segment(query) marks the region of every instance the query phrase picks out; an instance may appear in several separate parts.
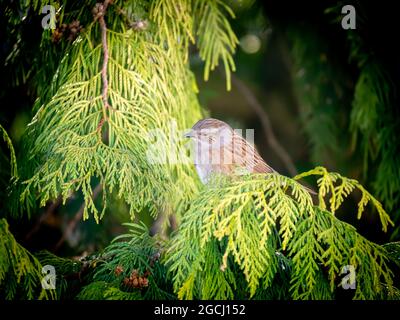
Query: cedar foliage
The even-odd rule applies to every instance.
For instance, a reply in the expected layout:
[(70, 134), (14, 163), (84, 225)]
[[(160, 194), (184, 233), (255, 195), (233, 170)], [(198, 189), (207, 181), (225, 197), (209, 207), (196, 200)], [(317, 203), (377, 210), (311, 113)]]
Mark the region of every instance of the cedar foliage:
[[(171, 282), (167, 274), (165, 265), (160, 263), (161, 251), (164, 250), (162, 246), (162, 240), (155, 237), (150, 237), (148, 228), (143, 224), (126, 223), (129, 228), (129, 233), (120, 236), (115, 239), (113, 243), (106, 248), (95, 261), (96, 267), (93, 272), (93, 278), (90, 284), (84, 287), (77, 297), (79, 299), (133, 300), (148, 299), (176, 299), (173, 294)], [(126, 241), (117, 241), (122, 239)]]
[[(374, 207), (384, 231), (393, 223), (379, 201), (357, 181), (319, 167), (292, 178), (276, 174), (242, 176), (240, 180), (217, 177), (205, 186), (200, 186), (179, 133), (205, 115), (196, 98), (197, 87), (189, 66), (189, 44), (195, 43), (204, 62), (204, 79), (221, 61), (225, 68), (228, 91), (230, 87), (230, 74), (235, 68), (232, 56), (238, 41), (230, 26), (228, 16), (234, 16), (232, 11), (222, 0), (138, 1), (116, 0), (109, 4), (104, 13), (104, 22), (90, 12), (96, 2), (89, 1), (83, 5), (65, 1), (55, 3), (60, 10), (57, 23), (78, 21), (84, 28), (74, 39), (55, 41), (54, 31), (44, 31), (38, 61), (43, 62), (37, 75), (35, 114), (23, 139), (23, 156), (18, 159), (19, 169), (17, 173), (15, 155), (11, 152), (11, 215), (17, 218), (61, 194), (64, 203), (72, 194), (82, 192), (85, 204), (83, 220), (93, 217), (99, 222), (114, 194), (129, 205), (131, 220), (142, 208), (148, 208), (154, 215), (176, 213), (181, 219), (180, 227), (166, 240), (151, 236), (143, 224), (128, 224), (129, 233), (118, 238), (102, 252), (78, 262), (43, 252), (34, 257), (16, 243), (9, 231), (5, 220), (0, 220), (1, 258), (0, 288), (5, 289), (6, 297), (14, 298), (17, 285), (24, 283), (27, 298), (133, 299), (332, 299), (336, 297), (338, 282), (343, 265), (355, 266), (358, 281), (353, 299), (383, 299), (399, 297), (394, 283), (397, 243), (386, 247), (373, 243), (358, 233), (355, 228), (337, 218), (334, 214), (353, 191), (358, 190), (361, 196), (356, 210), (359, 219), (369, 204)], [(37, 292), (40, 262), (57, 266), (57, 293), (44, 290)], [(310, 195), (296, 180), (309, 176), (317, 177), (319, 203), (315, 203)], [(102, 185), (102, 207), (97, 209), (92, 198), (94, 183)], [(37, 10), (45, 3), (37, 0), (25, 4)], [(74, 285), (82, 288), (72, 289), (70, 276), (77, 274), (78, 278)], [(156, 137), (155, 149), (149, 148), (149, 141)], [(10, 140), (1, 128), (7, 144), (12, 147)], [(15, 277), (10, 281), (4, 277), (10, 273)]]
[[(392, 19), (389, 8), (376, 11), (373, 4), (354, 0), (349, 2), (339, 1), (335, 4), (329, 4), (321, 14), (326, 21), (324, 28), (337, 35), (337, 41), (333, 42), (311, 28), (308, 22), (300, 23), (287, 27), (285, 32), (290, 48), (290, 55), (295, 67), (295, 90), (301, 103), (301, 115), (303, 126), (311, 145), (311, 153), (314, 163), (319, 163), (321, 158), (344, 171), (357, 172), (361, 169), (358, 179), (380, 199), (396, 224), (399, 220), (400, 196), (400, 165), (399, 161), (400, 141), (397, 134), (400, 128), (398, 101), (397, 67), (391, 53), (385, 52), (384, 42), (387, 38), (381, 35), (391, 28)], [(351, 4), (357, 9), (357, 30), (344, 30), (340, 28), (342, 18), (341, 7)], [(390, 239), (398, 239), (400, 229), (396, 227)], [(344, 53), (339, 52), (337, 43), (344, 40)], [(390, 7), (389, 3), (381, 4), (380, 8)], [(345, 54), (344, 60), (339, 54)]]
[(41, 286), (41, 281), (44, 275), (42, 273), (42, 266), (38, 260), (28, 251), (18, 244), (12, 234), (10, 233), (8, 224), (5, 219), (0, 219), (0, 298), (8, 300), (19, 299), (55, 299), (55, 294), (54, 290), (44, 290)]
[[(292, 179), (276, 174), (262, 175), (258, 177), (250, 176), (242, 181), (234, 181), (222, 186), (220, 181), (213, 186), (202, 190), (183, 218), (179, 232), (173, 240), (167, 261), (174, 276), (174, 286), (179, 298), (222, 299), (235, 299), (236, 277), (233, 265), (237, 265), (243, 274), (247, 284), (246, 297), (253, 297), (260, 288), (266, 289), (270, 287), (279, 269), (279, 254), (283, 254), (291, 260), (290, 295), (293, 299), (320, 299), (333, 298), (335, 293), (335, 282), (343, 266), (354, 265), (357, 271), (357, 278), (363, 279), (363, 285), (357, 286), (354, 299), (372, 299), (391, 294), (397, 290), (392, 287), (393, 275), (388, 265), (390, 259), (383, 248), (369, 241), (357, 233), (353, 227), (337, 219), (333, 214), (354, 189), (359, 189), (362, 193), (358, 206), (359, 219), (369, 200), (377, 208), (384, 230), (392, 223), (388, 215), (382, 208), (379, 202), (354, 180), (343, 177), (336, 173), (328, 173), (325, 168), (318, 167)], [(294, 180), (309, 175), (318, 176), (319, 204), (313, 205), (310, 194)], [(331, 211), (327, 211), (325, 198), (327, 198)], [(217, 256), (219, 263), (214, 262)]]

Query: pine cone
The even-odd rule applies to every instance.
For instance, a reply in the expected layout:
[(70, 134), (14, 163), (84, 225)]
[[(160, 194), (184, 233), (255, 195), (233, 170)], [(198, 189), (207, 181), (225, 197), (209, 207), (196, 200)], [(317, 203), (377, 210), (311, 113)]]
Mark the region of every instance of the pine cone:
[(114, 271), (116, 276), (119, 276), (124, 270), (122, 266), (118, 266), (114, 269), (116, 270)]
[(148, 283), (149, 285), (148, 280), (148, 279), (144, 277), (140, 279), (142, 279), (142, 287), (148, 287)]
[(61, 39), (63, 36), (63, 32), (58, 28), (54, 30), (52, 34), (52, 42), (54, 43), (58, 43)]
[(82, 26), (80, 25), (80, 21), (78, 20), (73, 20), (68, 26), (69, 32), (68, 41), (72, 41), (76, 39), (78, 35), (81, 31), (82, 30)]
[(123, 283), (125, 284), (123, 285), (130, 286), (131, 286), (131, 282), (130, 278), (124, 278)]
[(135, 278), (138, 277), (139, 273), (137, 269), (133, 269), (131, 273), (131, 278)]

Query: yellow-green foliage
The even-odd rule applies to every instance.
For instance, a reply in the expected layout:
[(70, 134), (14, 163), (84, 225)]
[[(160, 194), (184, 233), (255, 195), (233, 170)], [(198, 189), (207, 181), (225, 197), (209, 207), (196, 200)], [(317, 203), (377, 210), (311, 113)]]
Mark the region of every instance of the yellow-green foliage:
[[(227, 74), (234, 68), (232, 57), (237, 41), (224, 14), (232, 14), (229, 8), (219, 0), (205, 1), (119, 1), (109, 4), (105, 17), (107, 28), (106, 34), (109, 56), (107, 71), (109, 108), (104, 108), (102, 95), (104, 83), (101, 74), (104, 52), (100, 38), (101, 30), (98, 21), (94, 21), (91, 13), (92, 7), (80, 7), (74, 14), (66, 12), (74, 19), (79, 18), (85, 29), (69, 47), (48, 86), (40, 95), (35, 108), (36, 112), (24, 140), (28, 155), (24, 155), (22, 166), (30, 168), (16, 184), (17, 196), (28, 210), (38, 200), (41, 206), (61, 194), (64, 201), (74, 192), (81, 191), (85, 199), (84, 220), (92, 214), (97, 222), (105, 212), (109, 195), (114, 192), (129, 204), (131, 217), (138, 211), (146, 207), (154, 214), (160, 211), (168, 213), (173, 212), (180, 202), (188, 200), (197, 190), (198, 180), (190, 163), (186, 148), (183, 144), (183, 132), (203, 116), (196, 97), (197, 89), (194, 77), (190, 70), (188, 58), (190, 42), (196, 42), (205, 65), (205, 76), (223, 60)], [(96, 207), (92, 197), (92, 187), (96, 180), (102, 185), (103, 206), (101, 211)], [(142, 30), (131, 26), (139, 20), (148, 22)], [(51, 41), (47, 30), (43, 40)]]
[(17, 243), (13, 236), (9, 231), (7, 221), (4, 219), (0, 219), (0, 296), (7, 300), (18, 299), (55, 299), (55, 294), (54, 290), (44, 290), (41, 286), (41, 280), (44, 276), (41, 272), (42, 266), (34, 256)]
[[(238, 265), (245, 278), (248, 286), (247, 297), (253, 297), (259, 289), (266, 289), (270, 287), (279, 269), (278, 256), (282, 253), (292, 260), (291, 285), (290, 292), (292, 299), (322, 299), (333, 298), (335, 293), (335, 282), (344, 266), (353, 265), (362, 284), (358, 285), (354, 297), (356, 299), (368, 299), (382, 297), (393, 292), (392, 281), (392, 274), (387, 265), (389, 259), (383, 248), (369, 241), (357, 233), (353, 227), (337, 219), (334, 213), (353, 189), (358, 189), (363, 193), (359, 206), (359, 218), (369, 199), (378, 210), (384, 231), (391, 221), (377, 200), (370, 195), (356, 180), (345, 178), (336, 173), (330, 173), (320, 166), (293, 179), (276, 174), (252, 175), (233, 180), (219, 179), (204, 187), (185, 213), (179, 231), (172, 239), (168, 255), (167, 263), (174, 278), (174, 287), (180, 299), (198, 298), (203, 299), (231, 299), (236, 297), (237, 275), (233, 276), (233, 271)], [(318, 177), (319, 195), (319, 205), (315, 205), (310, 195), (296, 180), (303, 176), (314, 175)], [(331, 204), (332, 212), (327, 211), (325, 201)], [(327, 277), (323, 274), (327, 269)]]
[[(373, 194), (378, 197), (394, 221), (399, 222), (400, 188), (400, 159), (399, 155), (400, 140), (397, 133), (400, 129), (398, 110), (396, 79), (392, 68), (381, 60), (370, 47), (368, 35), (370, 26), (362, 8), (358, 14), (357, 32), (345, 32), (347, 40), (345, 45), (350, 63), (358, 68), (357, 72), (350, 72), (345, 59), (340, 62), (335, 55), (336, 44), (324, 37), (322, 32), (311, 30), (310, 25), (285, 27), (291, 48), (291, 56), (296, 74), (294, 78), (295, 90), (302, 106), (300, 114), (303, 124), (303, 129), (307, 133), (311, 148), (311, 157), (315, 163), (331, 163), (334, 167), (351, 171), (362, 172), (362, 183), (369, 186)], [(340, 0), (325, 10), (326, 16), (334, 25), (339, 24), (342, 18), (341, 9), (348, 2)], [(398, 226), (391, 234), (391, 239), (397, 239), (400, 230)], [(350, 82), (354, 83), (354, 87), (345, 85)], [(321, 59), (309, 59), (318, 55)]]
[[(104, 57), (99, 22), (93, 20), (90, 7), (71, 3), (71, 12), (61, 12), (60, 16), (69, 14), (70, 20), (79, 19), (86, 29), (67, 48), (62, 60), (39, 89), (34, 117), (25, 136), (20, 178), (15, 184), (18, 198), (28, 210), (37, 201), (43, 206), (48, 200), (62, 195), (64, 202), (74, 192), (82, 192), (85, 200), (84, 220), (91, 215), (98, 221), (104, 213), (109, 195), (114, 192), (130, 205), (132, 218), (136, 211), (146, 207), (155, 214), (159, 210), (182, 215), (182, 224), (171, 240), (165, 263), (173, 279), (174, 290), (180, 299), (208, 299), (263, 298), (283, 273), (290, 277), (289, 295), (294, 299), (334, 299), (336, 284), (342, 267), (348, 265), (355, 267), (359, 281), (354, 295), (355, 299), (383, 298), (393, 296), (393, 275), (387, 266), (389, 258), (384, 249), (359, 235), (354, 228), (336, 218), (335, 213), (353, 190), (361, 192), (357, 217), (361, 217), (368, 202), (377, 209), (384, 232), (392, 222), (378, 201), (356, 181), (319, 167), (291, 179), (278, 174), (250, 175), (231, 180), (218, 179), (201, 188), (181, 139), (182, 132), (203, 116), (196, 97), (197, 87), (189, 66), (189, 43), (195, 43), (205, 64), (204, 75), (205, 79), (221, 60), (224, 65), (229, 89), (229, 76), (234, 67), (232, 58), (237, 42), (225, 14), (233, 16), (231, 11), (221, 0), (137, 1), (116, 0), (108, 7), (105, 17), (107, 28), (106, 36), (109, 55), (107, 69), (109, 109), (104, 106), (102, 94), (104, 83), (100, 74)], [(6, 223), (2, 222), (1, 258), (6, 262), (0, 264), (0, 280), (9, 272), (15, 276), (6, 296), (13, 298), (17, 285), (26, 278), (29, 297), (34, 297), (32, 289), (37, 284), (38, 266), (36, 260), (19, 246), (8, 232)], [(139, 253), (140, 236), (129, 243), (111, 245), (108, 250), (117, 258), (103, 264), (103, 277), (88, 285), (81, 293), (82, 298), (98, 294), (98, 298), (139, 298), (136, 294), (129, 294), (105, 282), (120, 261), (130, 260), (129, 267), (144, 266), (147, 262)], [(296, 180), (308, 176), (316, 176), (318, 180), (318, 203), (314, 203), (310, 195)], [(102, 185), (103, 204), (101, 213), (92, 200), (92, 187), (96, 180)], [(44, 31), (42, 46), (44, 57), (50, 52), (50, 31)], [(147, 26), (141, 29), (135, 28), (133, 22), (147, 21)], [(160, 297), (160, 292), (150, 292), (149, 297)], [(153, 244), (150, 240), (146, 250), (153, 252)], [(39, 8), (41, 1), (35, 0), (35, 7)], [(52, 294), (44, 291), (40, 297)]]
[(133, 292), (127, 292), (123, 291), (109, 283), (104, 281), (95, 281), (84, 287), (82, 291), (77, 295), (76, 299), (79, 300), (143, 300), (138, 291)]
[(204, 70), (204, 79), (208, 80), (210, 71), (214, 70), (218, 65), (221, 58), (225, 67), (226, 81), (227, 81), (226, 86), (229, 91), (231, 87), (230, 82), (230, 76), (231, 70), (235, 72), (235, 65), (232, 56), (238, 43), (238, 39), (231, 29), (230, 25), (224, 13), (226, 12), (233, 18), (234, 14), (230, 7), (220, 0), (199, 0), (194, 2), (196, 15), (199, 17), (197, 23), (198, 46), (200, 50), (200, 57), (206, 62)]
[[(293, 258), (293, 275), (291, 281), (291, 288), (293, 299), (320, 299), (324, 297), (332, 297), (336, 286), (335, 282), (343, 267), (351, 264), (355, 269), (357, 282), (354, 299), (370, 299), (383, 298), (393, 294), (395, 290), (393, 286), (393, 274), (388, 267), (389, 257), (383, 247), (369, 241), (359, 234), (354, 227), (337, 219), (329, 212), (316, 208), (314, 214), (301, 221), (298, 226), (294, 237), (290, 244), (289, 253)], [(330, 285), (330, 292), (326, 287), (322, 287), (317, 274), (321, 272), (321, 268), (326, 268)]]
[(357, 218), (360, 219), (365, 208), (370, 201), (378, 212), (382, 226), (382, 230), (386, 232), (389, 224), (393, 226), (394, 225), (389, 216), (383, 208), (381, 203), (364, 188), (357, 180), (344, 177), (337, 173), (328, 172), (324, 167), (317, 167), (312, 170), (298, 175), (293, 178), (297, 180), (309, 176), (314, 176), (319, 177), (317, 181), (319, 189), (318, 195), (319, 201), (319, 205), (322, 209), (326, 209), (325, 197), (329, 195), (329, 210), (333, 215), (349, 194), (356, 189), (361, 193), (361, 198), (358, 204), (358, 209)]
[[(355, 87), (354, 100), (352, 106), (350, 127), (353, 133), (354, 142), (358, 141), (364, 156), (364, 161), (363, 170), (364, 176), (371, 179), (373, 188), (384, 202), (389, 210), (396, 208), (400, 201), (399, 192), (400, 184), (399, 180), (400, 176), (400, 164), (398, 155), (399, 142), (395, 139), (397, 130), (400, 126), (393, 100), (391, 96), (395, 90), (391, 84), (391, 79), (379, 63), (366, 63), (361, 70), (360, 75)], [(378, 169), (372, 174), (370, 169), (376, 164)]]
[[(149, 235), (149, 231), (144, 223), (137, 224), (131, 223), (126, 223), (125, 226), (129, 227), (129, 233), (119, 236), (102, 252), (94, 263), (95, 269), (93, 276), (93, 282), (83, 288), (77, 297), (80, 299), (121, 299), (125, 300), (128, 299), (138, 300), (142, 299), (149, 300), (173, 299), (176, 297), (172, 293), (172, 286), (166, 273), (166, 269), (164, 265), (160, 263), (160, 259), (163, 249), (163, 241), (156, 236), (153, 237)], [(134, 288), (124, 285), (123, 280), (130, 277), (134, 269), (141, 275), (148, 273), (147, 277), (148, 285), (144, 288)], [(117, 275), (115, 271), (118, 267), (120, 271)], [(127, 241), (116, 241), (123, 239)]]
[(17, 177), (18, 175), (17, 165), (15, 153), (14, 148), (12, 142), (5, 129), (0, 125), (0, 131), (2, 135), (3, 139), (6, 143), (10, 151), (10, 159), (11, 171), (10, 173), (11, 177)]

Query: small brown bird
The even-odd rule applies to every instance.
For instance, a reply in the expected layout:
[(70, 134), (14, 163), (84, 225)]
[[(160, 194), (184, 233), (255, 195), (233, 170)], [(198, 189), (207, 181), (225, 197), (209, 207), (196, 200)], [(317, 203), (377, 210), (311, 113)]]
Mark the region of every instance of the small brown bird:
[(202, 182), (206, 183), (211, 174), (216, 173), (221, 173), (227, 175), (250, 173), (268, 173), (275, 172), (261, 157), (256, 150), (251, 144), (238, 134), (225, 122), (211, 118), (207, 118), (197, 122), (185, 136), (194, 139), (194, 163), (199, 176)]
[[(197, 122), (185, 136), (194, 140), (194, 163), (198, 174), (201, 180), (204, 184), (208, 181), (211, 175), (215, 173), (227, 175), (237, 175), (249, 173), (272, 173), (276, 171), (267, 164), (259, 154), (253, 145), (236, 132), (226, 123), (220, 120), (211, 118), (207, 118)], [(305, 187), (311, 193), (315, 194), (315, 192)]]

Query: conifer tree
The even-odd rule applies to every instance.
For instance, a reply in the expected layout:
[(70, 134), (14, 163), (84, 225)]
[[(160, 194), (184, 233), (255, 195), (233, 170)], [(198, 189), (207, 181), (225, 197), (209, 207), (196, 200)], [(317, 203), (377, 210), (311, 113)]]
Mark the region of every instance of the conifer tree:
[[(51, 2), (56, 9), (55, 28), (43, 30), (40, 46), (31, 69), (35, 100), (32, 118), (23, 137), (20, 155), (16, 158), (11, 141), (2, 126), (2, 134), (10, 151), (9, 205), (3, 209), (7, 218), (21, 219), (60, 196), (64, 205), (72, 195), (83, 194), (83, 221), (93, 217), (98, 224), (109, 211), (110, 203), (119, 199), (128, 205), (130, 215), (126, 217), (128, 232), (118, 237), (103, 250), (91, 254), (77, 261), (44, 251), (31, 254), (15, 241), (4, 218), (0, 222), (0, 298), (97, 299), (333, 299), (337, 296), (343, 268), (351, 266), (355, 269), (357, 285), (352, 295), (353, 299), (388, 299), (400, 297), (395, 283), (399, 265), (397, 244), (379, 245), (368, 240), (352, 226), (340, 220), (335, 214), (355, 190), (359, 196), (354, 213), (360, 220), (369, 205), (373, 207), (384, 232), (394, 224), (377, 197), (356, 180), (318, 166), (294, 177), (286, 177), (277, 173), (244, 175), (239, 178), (215, 177), (206, 186), (200, 183), (182, 139), (182, 132), (207, 114), (198, 102), (196, 81), (189, 65), (190, 46), (195, 45), (204, 64), (204, 80), (220, 64), (226, 74), (226, 89), (230, 91), (230, 76), (235, 67), (233, 57), (238, 41), (229, 22), (235, 14), (223, 0), (118, 0), (99, 2), (89, 0), (81, 3), (71, 1)], [(180, 226), (167, 237), (151, 234), (138, 213), (146, 208), (155, 219), (158, 215), (176, 215)], [(55, 290), (42, 290), (39, 285), (42, 265), (53, 265), (57, 271), (57, 286)], [(298, 180), (314, 176), (319, 199), (313, 199)], [(34, 0), (19, 4), (19, 9), (38, 14), (47, 1)], [(11, 24), (18, 26), (17, 13), (10, 10), (8, 17)], [(94, 188), (99, 188), (102, 200), (99, 207), (94, 198)]]

